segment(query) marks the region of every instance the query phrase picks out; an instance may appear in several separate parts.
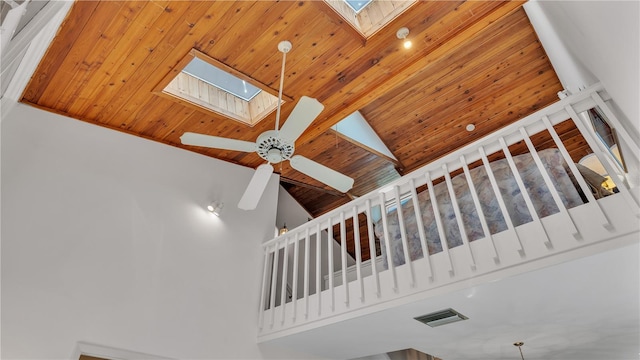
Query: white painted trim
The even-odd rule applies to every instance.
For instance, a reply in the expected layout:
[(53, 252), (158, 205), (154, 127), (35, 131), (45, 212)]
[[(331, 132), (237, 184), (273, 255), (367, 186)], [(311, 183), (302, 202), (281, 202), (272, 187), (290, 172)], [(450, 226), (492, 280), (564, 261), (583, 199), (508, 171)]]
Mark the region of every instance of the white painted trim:
[(551, 22), (538, 1), (533, 0), (525, 3), (523, 7), (553, 67), (565, 90), (568, 90), (570, 94), (575, 94), (598, 82), (595, 76), (571, 53), (554, 28)]
[(1, 41), (0, 53), (4, 52), (4, 50), (10, 43), (16, 29), (22, 17), (26, 12), (26, 7), (28, 6), (29, 0), (27, 0), (23, 3), (19, 5), (13, 1), (5, 0), (6, 3), (10, 5), (13, 8), (7, 12), (1, 27), (0, 25), (1, 38), (0, 43)]
[[(2, 59), (2, 72), (6, 69), (8, 64), (12, 63), (25, 48), (38, 36), (42, 29), (56, 17), (63, 10), (65, 15), (70, 8), (73, 2), (69, 1), (49, 1), (29, 22), (10, 42), (3, 47)], [(55, 35), (55, 30), (52, 35)]]
[(148, 354), (132, 351), (86, 342), (78, 342), (74, 351), (70, 358), (72, 360), (78, 360), (81, 355), (84, 355), (103, 358), (113, 360), (174, 360), (176, 359), (161, 356)]
[[(28, 82), (57, 32), (73, 3), (69, 1), (51, 1), (44, 9), (37, 14), (34, 18), (16, 37), (8, 47), (8, 51), (2, 55), (3, 81), (10, 81), (9, 85), (2, 97), (18, 101)], [(4, 74), (4, 69), (6, 69), (15, 61), (22, 61), (14, 74)], [(25, 56), (20, 56), (23, 52)]]

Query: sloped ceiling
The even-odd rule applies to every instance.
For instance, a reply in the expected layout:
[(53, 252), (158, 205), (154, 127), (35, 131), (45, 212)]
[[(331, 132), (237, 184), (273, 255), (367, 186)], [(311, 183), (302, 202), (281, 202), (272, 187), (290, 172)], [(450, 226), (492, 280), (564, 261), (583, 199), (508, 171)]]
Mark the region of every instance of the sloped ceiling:
[[(193, 48), (276, 91), (282, 58), (276, 47), (281, 40), (290, 40), (294, 48), (288, 53), (283, 93), (292, 99), (282, 106), (283, 122), (302, 95), (317, 98), (326, 108), (296, 142), (296, 153), (355, 178), (355, 186), (345, 195), (291, 168), (287, 162), (275, 166), (284, 187), (315, 217), (379, 187), (462, 146), (557, 100), (560, 84), (519, 2), (479, 1), (419, 1), (369, 38), (362, 37), (324, 1), (80, 1), (76, 2), (24, 92), (22, 101), (43, 109), (253, 168), (265, 162), (255, 154), (181, 145), (179, 136), (188, 131), (249, 141), (275, 126), (275, 113), (253, 127), (157, 95), (152, 90)], [(338, 136), (330, 127), (358, 109), (398, 160), (394, 162)], [(409, 27), (413, 48), (404, 49), (395, 32), (402, 26)], [(473, 133), (463, 130), (471, 122), (477, 127)]]

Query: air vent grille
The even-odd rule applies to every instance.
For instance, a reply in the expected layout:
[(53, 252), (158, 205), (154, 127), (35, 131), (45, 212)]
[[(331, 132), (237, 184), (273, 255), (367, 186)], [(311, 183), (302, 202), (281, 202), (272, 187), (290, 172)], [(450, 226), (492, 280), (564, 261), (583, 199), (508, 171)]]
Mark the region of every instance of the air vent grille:
[(467, 317), (454, 310), (450, 308), (447, 309), (420, 316), (415, 318), (414, 319), (423, 323), (431, 327), (435, 327), (440, 326), (446, 324), (469, 319)]

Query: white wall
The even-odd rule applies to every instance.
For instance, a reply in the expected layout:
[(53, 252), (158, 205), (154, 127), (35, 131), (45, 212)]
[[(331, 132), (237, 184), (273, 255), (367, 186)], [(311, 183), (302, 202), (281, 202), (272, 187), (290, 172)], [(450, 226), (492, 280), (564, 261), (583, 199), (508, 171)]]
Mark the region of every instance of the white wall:
[[(262, 267), (261, 242), (273, 235), (278, 187), (275, 175), (256, 211), (241, 211), (235, 206), (252, 174), (252, 170), (56, 115), (18, 104), (2, 122), (2, 154), (1, 333), (2, 359), (69, 359), (80, 341), (172, 358), (210, 359), (219, 358), (300, 358), (306, 356), (256, 344), (258, 299)], [(206, 212), (202, 207), (213, 198), (225, 202), (223, 215), (219, 219)]]
[(619, 110), (626, 118), (625, 124), (637, 140), (640, 130), (640, 52), (640, 1), (605, 1), (535, 1), (547, 16), (555, 32), (573, 55), (605, 86)]
[[(297, 227), (307, 222), (312, 217), (284, 188), (280, 187), (276, 219), (277, 226), (281, 228), (285, 222), (289, 230), (293, 230)], [(315, 293), (316, 285), (316, 240), (315, 236), (310, 236), (310, 270), (309, 275), (310, 279), (309, 284), (311, 294)], [(321, 238), (321, 276), (323, 279), (328, 272), (327, 232), (323, 230)], [(299, 273), (298, 282), (299, 297), (303, 296), (304, 277), (300, 275), (304, 274), (304, 241), (301, 241), (298, 248), (299, 264), (298, 269)], [(341, 251), (340, 244), (336, 241), (332, 239), (331, 243), (334, 262), (333, 271), (337, 271), (341, 269)], [(291, 282), (293, 278), (294, 248), (291, 244), (288, 254), (288, 277)], [(351, 256), (347, 254), (347, 266), (355, 265), (355, 261)], [(278, 300), (275, 304), (279, 304)], [(289, 285), (293, 287), (291, 283)]]

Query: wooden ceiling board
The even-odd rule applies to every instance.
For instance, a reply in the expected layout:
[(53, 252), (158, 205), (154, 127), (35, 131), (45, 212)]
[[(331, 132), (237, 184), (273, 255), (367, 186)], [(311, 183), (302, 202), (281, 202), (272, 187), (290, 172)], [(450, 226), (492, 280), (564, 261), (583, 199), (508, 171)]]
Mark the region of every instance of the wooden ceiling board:
[[(535, 54), (524, 53), (524, 48), (513, 49), (509, 47), (506, 52), (499, 52), (491, 49), (496, 49), (495, 43), (484, 43), (462, 47), (455, 54), (444, 61), (425, 68), (427, 71), (398, 86), (397, 90), (391, 91), (385, 96), (367, 106), (363, 110), (377, 132), (383, 134), (389, 134), (389, 128), (383, 128), (384, 124), (376, 121), (379, 115), (391, 112), (398, 118), (412, 117), (423, 120), (417, 124), (429, 123), (425, 120), (439, 115), (444, 119), (450, 119), (450, 113), (460, 112), (460, 105), (466, 108), (474, 105), (474, 99), (484, 93), (495, 94), (495, 89), (487, 89), (487, 87), (511, 82), (510, 75), (520, 75), (522, 66), (535, 66), (541, 63), (547, 64), (546, 59), (530, 62), (535, 58)], [(530, 38), (534, 43), (535, 50), (540, 48), (535, 37)], [(388, 136), (384, 140), (394, 143), (396, 139)], [(521, 58), (521, 62), (510, 64)], [(496, 63), (494, 59), (501, 59), (500, 63)], [(413, 104), (418, 105), (409, 107), (405, 104)], [(474, 51), (466, 51), (472, 46)], [(453, 108), (452, 104), (458, 105)]]
[[(157, 59), (166, 58), (168, 49), (162, 41), (168, 41), (168, 34), (164, 29), (173, 28), (178, 34), (184, 34), (189, 28), (184, 19), (188, 13), (189, 7), (181, 7), (174, 9), (171, 3), (160, 16), (148, 27), (143, 27), (144, 32), (140, 33), (138, 27), (129, 27), (127, 33), (133, 31), (138, 37), (122, 35), (131, 39), (139, 38), (139, 41), (134, 41), (119, 43), (117, 47), (113, 48), (112, 57), (109, 62), (104, 62), (98, 71), (94, 71), (92, 76), (98, 76), (95, 82), (91, 81), (86, 89), (92, 93), (80, 98), (90, 99), (76, 106), (71, 105), (70, 109), (76, 109), (71, 114), (110, 126), (110, 120), (117, 115), (119, 119), (126, 119), (130, 116), (134, 116), (135, 112), (127, 108), (120, 110), (119, 102), (132, 99), (132, 95), (136, 93), (143, 94), (142, 90), (151, 89), (155, 84), (152, 78), (157, 66)], [(104, 14), (91, 21), (96, 21), (111, 14)], [(148, 98), (148, 93), (144, 90), (144, 95)], [(149, 71), (148, 75), (142, 75)], [(78, 47), (77, 51), (83, 49)], [(70, 16), (74, 16), (73, 12)]]
[(316, 217), (351, 201), (349, 197), (345, 195), (337, 196), (306, 187), (283, 184), (283, 187), (295, 198), (314, 199), (304, 206), (308, 212), (314, 217)]
[(165, 36), (155, 37), (146, 46), (137, 48), (120, 67), (108, 90), (98, 96), (99, 100), (104, 100), (105, 105), (92, 108), (85, 116), (109, 125), (110, 120), (124, 113), (135, 112), (135, 110), (149, 95), (170, 69), (182, 59), (187, 52), (181, 49), (191, 48), (202, 35), (201, 34), (209, 30), (209, 26), (213, 25), (215, 18), (206, 16), (211, 4), (204, 2), (188, 2), (190, 5), (181, 17), (176, 17), (170, 32), (156, 32)]
[[(302, 76), (306, 66), (302, 60), (315, 56), (313, 51), (317, 52), (317, 44), (321, 44), (328, 31), (328, 20), (320, 16), (311, 17), (310, 14), (315, 8), (309, 3), (300, 4), (288, 1), (289, 9), (277, 22), (273, 23), (252, 43), (247, 46), (234, 58), (230, 58), (231, 66), (235, 68), (246, 68), (249, 75), (258, 76), (267, 68), (272, 71), (276, 71), (275, 77), (267, 80), (277, 89), (279, 85), (280, 71), (282, 63), (282, 53), (278, 51), (277, 46), (282, 39), (288, 39), (292, 44), (292, 50), (287, 54), (285, 82), (296, 82), (297, 75)], [(295, 44), (302, 42), (313, 44), (302, 54)], [(305, 29), (327, 28), (317, 32), (305, 31)], [(252, 53), (251, 57), (246, 57), (246, 48)]]
[[(482, 120), (486, 120), (488, 126), (493, 130), (509, 124), (535, 111), (541, 101), (539, 91), (544, 91), (543, 95), (547, 95), (551, 91), (560, 91), (552, 88), (547, 92), (546, 86), (549, 79), (539, 76), (545, 74), (538, 74), (535, 79), (531, 79), (531, 83), (523, 85), (516, 81), (511, 82), (503, 87), (503, 91), (530, 91), (532, 94), (526, 98), (511, 99), (502, 97), (497, 98), (488, 92), (474, 98), (472, 107), (467, 105), (471, 102), (464, 100), (449, 104), (450, 108), (455, 109), (455, 113), (451, 113), (450, 117), (436, 118), (427, 115), (423, 115), (426, 126), (422, 131), (407, 131), (406, 134), (396, 132), (394, 139), (383, 139), (403, 162), (406, 166), (406, 158), (402, 153), (403, 148), (408, 150), (423, 138), (436, 143), (446, 139), (450, 139), (469, 123), (480, 124)], [(527, 100), (526, 104), (516, 100)], [(505, 109), (496, 112), (495, 109)], [(553, 92), (550, 96), (556, 96)]]
[[(476, 92), (467, 99), (459, 99), (450, 103), (439, 112), (434, 110), (432, 114), (447, 113), (447, 117), (439, 118), (421, 113), (418, 120), (425, 129), (410, 129), (405, 133), (389, 133), (393, 138), (386, 137), (383, 139), (389, 146), (394, 153), (406, 166), (410, 166), (407, 156), (415, 146), (414, 145), (422, 140), (430, 141), (432, 145), (443, 144), (442, 141), (453, 141), (466, 124), (473, 123), (477, 125), (488, 125), (491, 130), (482, 134), (493, 131), (533, 112), (539, 108), (541, 104), (555, 100), (556, 94), (560, 89), (556, 86), (547, 87), (555, 75), (549, 68), (537, 66), (530, 74), (514, 75), (513, 81), (507, 77), (486, 87), (489, 91)], [(526, 91), (529, 95), (526, 97), (519, 95), (497, 97), (493, 95), (498, 91), (502, 93), (521, 94)], [(442, 151), (449, 152), (444, 147)], [(496, 109), (505, 109), (500, 112)]]
[[(377, 255), (381, 254), (380, 242), (375, 236), (375, 234), (371, 234), (374, 238), (375, 249), (371, 249), (369, 239), (369, 235), (367, 222), (367, 218), (365, 214), (358, 214), (357, 218), (358, 228), (357, 236), (360, 240), (360, 250), (359, 255), (362, 261), (370, 260), (372, 251)], [(345, 221), (344, 237), (340, 225), (334, 225), (333, 230), (334, 238), (338, 243), (342, 244), (342, 239), (345, 239), (346, 252), (353, 258), (356, 259), (358, 255), (355, 245), (356, 234), (354, 230), (354, 219), (352, 214), (347, 214)]]
[[(385, 78), (390, 78), (409, 61), (428, 51), (428, 47), (412, 52), (402, 51), (401, 42), (396, 38), (395, 31), (391, 32), (379, 32), (367, 41), (366, 45), (361, 47), (355, 52), (345, 55), (345, 58), (362, 59), (358, 61), (345, 62), (332, 71), (334, 80), (320, 90), (331, 98), (318, 98), (323, 102), (331, 103), (334, 98), (339, 98), (343, 105), (348, 97), (358, 96), (362, 94), (361, 90), (374, 84), (384, 82)], [(420, 38), (420, 29), (427, 29), (430, 25), (435, 23), (451, 11), (455, 11), (459, 2), (446, 1), (442, 2), (422, 2), (414, 6), (415, 11), (410, 18), (406, 16), (401, 16), (388, 26), (393, 29), (395, 23), (406, 24), (397, 26), (399, 27), (410, 23), (416, 39)]]
[(105, 59), (97, 62), (101, 66), (102, 70), (92, 72), (86, 83), (81, 86), (77, 86), (79, 91), (75, 101), (71, 102), (66, 110), (70, 114), (82, 114), (89, 107), (93, 105), (95, 96), (111, 83), (109, 80), (113, 74), (111, 69), (120, 65), (127, 59), (128, 51), (119, 51), (122, 49), (130, 49), (139, 47), (140, 42), (144, 40), (144, 36), (150, 28), (162, 28), (163, 24), (159, 20), (166, 19), (162, 16), (166, 11), (169, 1), (157, 2), (148, 2), (140, 15), (130, 22), (130, 26), (123, 35), (115, 37), (118, 43), (111, 47), (107, 47), (108, 53)]
[[(91, 34), (91, 36), (77, 38), (87, 43), (82, 46), (88, 52), (75, 52), (65, 59), (62, 65), (63, 68), (70, 68), (65, 72), (56, 72), (48, 86), (59, 90), (46, 92), (39, 100), (41, 105), (54, 104), (60, 104), (60, 110), (66, 111), (74, 99), (78, 97), (80, 90), (84, 88), (75, 84), (86, 84), (88, 78), (92, 72), (92, 68), (99, 66), (119, 38), (120, 33), (128, 26), (128, 20), (123, 20), (129, 13), (133, 17), (141, 12), (143, 4), (139, 3), (133, 8), (126, 6), (122, 3), (100, 3), (95, 11), (116, 12), (112, 19), (104, 18), (100, 22), (88, 23), (81, 32)], [(69, 63), (68, 67), (65, 63)], [(88, 46), (90, 44), (95, 46)]]
[[(400, 177), (391, 162), (343, 139), (337, 136), (330, 130), (308, 145), (312, 145), (301, 150), (301, 155), (308, 156), (315, 153), (314, 160), (354, 177), (360, 179), (349, 192), (351, 195), (361, 196), (382, 186)], [(343, 197), (328, 196), (316, 193), (310, 193), (305, 197), (307, 210), (315, 217), (343, 204), (348, 200)], [(314, 185), (321, 188), (330, 189), (324, 185), (294, 170), (287, 166), (283, 166), (282, 172), (283, 176)], [(386, 175), (383, 179), (378, 176), (367, 176), (372, 172), (380, 172), (380, 169), (384, 169)], [(336, 158), (337, 153), (341, 155)], [(317, 197), (321, 196), (321, 201)]]
[[(525, 33), (532, 42), (538, 39), (528, 31), (512, 32), (505, 40), (497, 36), (486, 37), (481, 33), (477, 38), (483, 41), (470, 41), (442, 61), (433, 63), (424, 67), (422, 71), (415, 74), (393, 90), (369, 104), (363, 109), (371, 118), (375, 117), (376, 113), (401, 110), (396, 116), (405, 116), (411, 112), (417, 112), (421, 109), (403, 107), (397, 103), (420, 101), (426, 98), (434, 102), (438, 101), (445, 110), (452, 94), (461, 96), (465, 100), (469, 98), (468, 94), (472, 91), (466, 84), (476, 85), (477, 79), (495, 81), (503, 76), (509, 69), (502, 64), (506, 62), (507, 57), (522, 51), (522, 39), (516, 37), (521, 33)], [(480, 90), (484, 88), (485, 84), (476, 87)], [(497, 65), (494, 59), (501, 59)], [(423, 99), (410, 98), (410, 96), (418, 97)], [(513, 49), (514, 45), (518, 45), (518, 49)], [(399, 107), (399, 109), (392, 109), (388, 107)], [(428, 102), (425, 106), (432, 107)], [(489, 61), (480, 61), (485, 58)], [(497, 44), (503, 45), (498, 48)], [(497, 72), (502, 69), (502, 73)]]
[[(247, 1), (239, 7), (234, 7), (227, 11), (222, 19), (223, 23), (219, 24), (215, 27), (216, 31), (212, 31), (208, 34), (199, 50), (237, 70), (249, 76), (253, 75), (246, 66), (238, 66), (237, 61), (245, 58), (240, 55), (246, 52), (252, 53), (252, 57), (246, 57), (247, 61), (259, 66), (263, 64), (265, 60), (277, 53), (277, 41), (270, 47), (268, 52), (263, 51), (265, 45), (255, 45), (256, 41), (268, 32), (271, 26), (279, 26), (279, 19), (282, 15), (281, 4), (257, 1)], [(258, 79), (264, 82), (270, 79)]]
[[(276, 47), (281, 40), (291, 40), (293, 47), (286, 57), (284, 94), (294, 100), (283, 103), (280, 124), (284, 124), (301, 95), (318, 98), (326, 108), (296, 142), (296, 153), (352, 176), (356, 181), (350, 193), (337, 196), (335, 190), (291, 168), (288, 162), (275, 165), (276, 171), (291, 182), (284, 187), (315, 217), (388, 183), (414, 169), (555, 101), (561, 86), (519, 2), (503, 1), (419, 1), (366, 40), (322, 1), (103, 1), (77, 1), (54, 39), (23, 94), (23, 101), (53, 112), (253, 168), (265, 162), (256, 154), (181, 145), (179, 138), (186, 131), (253, 141), (263, 132), (275, 128), (275, 111), (253, 127), (211, 112), (194, 108), (153, 92), (164, 77), (181, 71), (177, 66), (193, 48), (278, 92), (282, 55)], [(336, 135), (330, 127), (359, 109), (402, 165), (399, 169), (389, 160)], [(584, 140), (577, 138), (574, 130), (560, 127), (577, 157), (584, 153)], [(408, 26), (413, 49), (405, 50), (396, 36), (397, 28)], [(478, 128), (471, 134), (462, 129), (472, 121)], [(550, 144), (547, 138), (539, 141), (546, 147)]]
[(44, 57), (47, 61), (42, 61), (39, 65), (37, 70), (30, 80), (29, 84), (25, 89), (23, 97), (31, 103), (39, 104), (40, 98), (47, 89), (51, 78), (56, 75), (61, 64), (71, 50), (72, 46), (79, 35), (81, 34), (91, 15), (96, 9), (99, 3), (95, 2), (86, 2), (82, 3), (74, 3), (72, 11), (76, 16), (67, 16), (62, 25), (56, 37), (57, 41), (53, 41), (45, 53)]
[[(406, 55), (393, 60), (405, 64), (404, 68), (383, 80), (375, 75), (382, 72), (373, 70), (370, 76), (376, 78), (377, 82), (370, 85), (368, 89), (350, 98), (356, 98), (347, 102), (348, 95), (353, 95), (355, 91), (346, 86), (332, 94), (324, 103), (337, 103), (336, 112), (328, 112), (324, 119), (319, 119), (303, 135), (300, 140), (301, 143), (313, 138), (340, 120), (353, 112), (366, 106), (367, 104), (395, 88), (407, 79), (412, 77), (430, 63), (439, 61), (451, 51), (460, 46), (468, 36), (469, 37), (520, 6), (515, 2), (506, 2), (502, 3), (494, 2), (501, 5), (497, 9), (478, 18), (476, 22), (464, 28), (457, 34), (446, 31), (448, 37), (446, 42), (444, 36), (437, 41), (426, 51), (418, 51), (413, 55)], [(438, 23), (444, 28), (458, 25), (454, 15), (450, 14)], [(426, 43), (432, 43), (429, 33), (416, 36), (417, 41), (424, 36)], [(463, 3), (464, 6), (473, 6), (482, 2), (472, 2)], [(419, 11), (423, 2), (419, 2), (412, 10)], [(401, 45), (396, 43), (398, 51)], [(363, 82), (367, 79), (363, 78), (358, 80)]]

